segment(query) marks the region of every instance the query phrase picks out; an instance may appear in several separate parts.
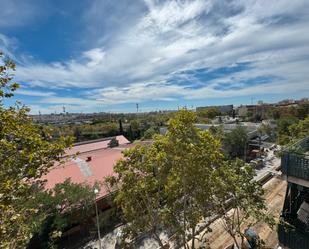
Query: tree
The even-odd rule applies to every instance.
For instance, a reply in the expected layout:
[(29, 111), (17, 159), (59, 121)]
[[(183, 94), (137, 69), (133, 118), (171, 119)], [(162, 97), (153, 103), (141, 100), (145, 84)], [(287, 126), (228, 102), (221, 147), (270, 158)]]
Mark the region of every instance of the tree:
[(308, 116), (309, 112), (309, 103), (308, 101), (300, 104), (299, 105), (297, 108), (297, 117), (300, 119), (304, 119)]
[[(246, 224), (249, 227), (258, 222), (264, 222), (272, 227), (274, 224), (274, 220), (272, 216), (267, 213), (267, 207), (263, 197), (264, 191), (260, 184), (254, 180), (255, 172), (251, 166), (247, 165), (240, 159), (236, 159), (235, 161), (232, 161), (219, 168), (214, 174), (216, 185), (217, 186), (214, 190), (213, 197), (214, 195), (213, 206), (217, 213), (220, 214), (222, 219), (224, 228), (233, 239), (237, 248), (241, 248), (245, 240), (245, 234), (242, 232)], [(239, 244), (238, 236), (242, 240)], [(262, 243), (258, 239), (255, 243)], [(253, 247), (257, 249), (261, 247)]]
[(295, 123), (289, 126), (288, 129), (289, 133), (291, 137), (290, 141), (291, 139), (292, 143), (293, 141), (298, 140), (307, 136), (309, 136), (309, 115), (303, 120), (301, 120), (297, 123)]
[(166, 178), (164, 168), (159, 167), (160, 163), (155, 161), (156, 147), (152, 146), (149, 148), (138, 145), (135, 148), (125, 151), (124, 154), (125, 159), (118, 162), (114, 168), (114, 171), (119, 175), (106, 178), (106, 182), (110, 188), (117, 191), (115, 194), (115, 202), (122, 210), (124, 218), (127, 223), (127, 225), (125, 233), (127, 238), (133, 239), (142, 233), (150, 233), (162, 248), (163, 242), (159, 236), (164, 222), (161, 204), (164, 199), (164, 194), (162, 184), (160, 177)]
[(13, 77), (12, 72), (13, 70), (14, 72), (16, 67), (13, 61), (9, 59), (4, 57), (3, 53), (0, 51), (0, 99), (0, 103), (1, 105), (4, 98), (12, 97), (14, 91), (20, 86), (16, 83), (12, 81)]
[(119, 141), (115, 138), (117, 137), (114, 137), (109, 141), (108, 146), (111, 148), (119, 146)]
[(88, 219), (94, 215), (93, 208), (93, 204), (96, 196), (93, 189), (99, 187), (98, 182), (93, 186), (85, 184), (79, 184), (73, 183), (68, 178), (65, 182), (57, 184), (53, 189), (44, 191), (44, 189), (38, 189), (33, 191), (33, 196), (36, 200), (35, 204), (32, 199), (23, 201), (22, 205), (26, 206), (33, 209), (38, 208), (35, 216), (29, 217), (33, 220), (27, 221), (31, 224), (36, 224), (37, 226), (32, 230), (35, 234), (34, 238), (39, 241), (42, 248), (50, 248), (54, 246), (64, 230), (75, 224), (85, 224)]
[(118, 120), (119, 124), (119, 132), (121, 136), (124, 132), (123, 129), (122, 120), (120, 119)]
[(61, 138), (58, 140), (51, 141), (45, 133), (44, 137), (39, 128), (33, 124), (31, 119), (28, 115), (29, 109), (26, 107), (18, 105), (5, 108), (3, 104), (5, 99), (12, 96), (14, 91), (18, 88), (18, 84), (12, 82), (12, 77), (11, 73), (15, 68), (15, 64), (11, 61), (3, 59), (3, 54), (0, 52), (0, 154), (0, 221), (0, 233), (1, 241), (0, 248), (24, 248), (24, 245), (29, 241), (31, 234), (32, 224), (29, 224), (29, 218), (33, 216), (37, 212), (37, 208), (28, 208), (20, 204), (24, 198), (32, 198), (33, 202), (37, 201), (32, 196), (33, 184), (41, 185), (39, 178), (53, 166), (55, 162), (61, 162), (64, 153), (64, 149), (69, 146), (71, 142), (71, 138)]
[(224, 136), (224, 130), (222, 125), (218, 126), (210, 126), (209, 129), (208, 129), (211, 134), (215, 137), (221, 140)]
[(151, 139), (154, 135), (158, 133), (158, 131), (153, 127), (151, 127), (145, 131), (142, 139)]
[(289, 143), (290, 141), (290, 136), (291, 136), (289, 128), (292, 125), (298, 123), (298, 119), (297, 118), (292, 116), (293, 117), (284, 117), (280, 118), (277, 122), (277, 133), (279, 140), (279, 144), (283, 145)]
[(223, 147), (229, 158), (233, 158), (238, 157), (240, 158), (245, 156), (247, 152), (248, 135), (245, 127), (238, 125), (236, 128), (229, 132), (225, 133), (225, 137), (224, 135), (222, 142), (223, 143)]
[(195, 248), (195, 244), (198, 223), (204, 218), (213, 214), (210, 206), (212, 181), (210, 177), (215, 169), (220, 166), (223, 157), (221, 153), (219, 141), (208, 133), (195, 127), (196, 115), (192, 112), (185, 110), (181, 110), (169, 121), (167, 134), (164, 136), (158, 135), (154, 137), (154, 143), (146, 147), (138, 146), (126, 152), (124, 160), (118, 162), (114, 169), (117, 175), (107, 179), (108, 185), (117, 191), (115, 195), (115, 203), (121, 207), (125, 219), (128, 223), (127, 229), (132, 237), (144, 232), (150, 232), (162, 247), (162, 242), (159, 236), (159, 231), (168, 231), (173, 233), (179, 243), (188, 248), (187, 239), (192, 239), (191, 249)]
[(74, 129), (74, 130), (73, 134), (77, 141), (80, 141), (82, 136), (82, 132), (79, 126), (76, 126)]
[(212, 119), (216, 117), (216, 116), (220, 116), (221, 114), (221, 112), (216, 108), (204, 108), (197, 110), (197, 113), (198, 117), (209, 119)]

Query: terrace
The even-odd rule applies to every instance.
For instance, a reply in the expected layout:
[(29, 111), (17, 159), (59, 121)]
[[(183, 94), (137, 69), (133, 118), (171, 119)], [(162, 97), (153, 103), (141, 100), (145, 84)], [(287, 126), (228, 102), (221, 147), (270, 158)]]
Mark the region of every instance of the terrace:
[(288, 182), (292, 182), (309, 188), (309, 137), (306, 137), (293, 145), (284, 150), (281, 159), (282, 174), (286, 176)]
[(300, 140), (300, 141), (284, 150), (282, 156), (281, 160), (282, 174), (285, 176), (288, 183), (283, 209), (281, 217), (285, 225), (281, 224), (278, 227), (278, 236), (280, 244), (286, 248), (294, 249), (299, 248), (309, 248), (309, 137)]

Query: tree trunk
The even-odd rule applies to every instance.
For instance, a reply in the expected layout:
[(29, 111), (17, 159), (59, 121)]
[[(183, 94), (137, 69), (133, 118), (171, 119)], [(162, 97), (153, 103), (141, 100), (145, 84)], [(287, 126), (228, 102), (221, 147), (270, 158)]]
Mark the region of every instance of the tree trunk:
[(192, 228), (192, 242), (191, 249), (195, 249), (195, 228), (196, 227)]
[(164, 248), (164, 245), (162, 241), (157, 233), (158, 232), (153, 232), (153, 234), (160, 247), (160, 248)]

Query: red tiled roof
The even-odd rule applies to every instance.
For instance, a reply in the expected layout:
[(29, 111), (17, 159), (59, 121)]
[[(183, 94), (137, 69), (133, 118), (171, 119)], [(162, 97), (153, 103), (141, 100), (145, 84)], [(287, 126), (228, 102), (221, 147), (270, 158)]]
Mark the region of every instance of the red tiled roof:
[[(46, 185), (46, 189), (51, 189), (58, 183), (64, 182), (67, 178), (71, 178), (71, 181), (75, 183), (87, 183), (93, 185), (97, 181), (102, 181), (104, 177), (108, 176), (113, 174), (113, 167), (119, 159), (123, 156), (121, 152), (125, 149), (135, 146), (133, 144), (129, 144), (129, 141), (125, 137), (121, 136), (116, 136), (120, 146), (112, 148), (107, 148), (107, 144), (109, 140), (80, 145), (76, 146), (66, 152), (69, 156), (79, 151), (79, 153), (76, 158), (68, 157), (66, 162), (62, 165), (55, 166), (52, 170), (42, 177), (42, 180), (47, 180)], [(103, 187), (98, 195), (98, 198), (105, 196), (107, 192)], [(86, 161), (87, 157), (91, 157), (91, 161)]]

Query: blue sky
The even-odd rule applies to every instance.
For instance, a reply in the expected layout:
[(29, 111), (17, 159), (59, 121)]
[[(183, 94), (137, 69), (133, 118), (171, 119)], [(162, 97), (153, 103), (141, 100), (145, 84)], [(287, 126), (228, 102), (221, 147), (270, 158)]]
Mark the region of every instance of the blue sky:
[(64, 105), (69, 112), (86, 112), (101, 111), (130, 112), (135, 111), (135, 103), (139, 103), (141, 111), (168, 109), (175, 109), (179, 106), (195, 107), (203, 105), (230, 104), (237, 105), (259, 101), (274, 102), (284, 98), (296, 98), (309, 97), (308, 67), (309, 63), (309, 0), (280, 0), (276, 1), (262, 0), (184, 0), (180, 1), (138, 0), (0, 0), (1, 11), (0, 22), (0, 49), (17, 62), (16, 79), (21, 85), (14, 98), (31, 107), (33, 113), (61, 112)]

